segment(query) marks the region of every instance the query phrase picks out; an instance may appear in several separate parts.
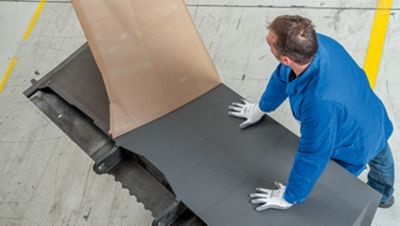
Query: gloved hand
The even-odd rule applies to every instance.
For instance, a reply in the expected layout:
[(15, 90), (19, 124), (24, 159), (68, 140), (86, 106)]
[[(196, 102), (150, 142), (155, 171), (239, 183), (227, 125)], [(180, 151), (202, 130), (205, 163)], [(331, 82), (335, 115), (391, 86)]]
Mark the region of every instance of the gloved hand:
[(243, 129), (249, 126), (258, 122), (266, 114), (259, 108), (258, 104), (259, 103), (255, 104), (249, 102), (244, 99), (242, 99), (242, 103), (234, 102), (229, 106), (230, 112), (229, 110), (229, 115), (242, 118), (246, 118), (245, 122), (241, 123), (239, 127)]
[(261, 188), (256, 188), (257, 193), (253, 193), (249, 195), (251, 199), (251, 203), (254, 204), (262, 204), (257, 207), (256, 206), (256, 211), (260, 211), (272, 208), (275, 209), (287, 209), (294, 205), (286, 201), (283, 197), (284, 194), (286, 189), (286, 186), (278, 182), (273, 183), (279, 189), (273, 190)]

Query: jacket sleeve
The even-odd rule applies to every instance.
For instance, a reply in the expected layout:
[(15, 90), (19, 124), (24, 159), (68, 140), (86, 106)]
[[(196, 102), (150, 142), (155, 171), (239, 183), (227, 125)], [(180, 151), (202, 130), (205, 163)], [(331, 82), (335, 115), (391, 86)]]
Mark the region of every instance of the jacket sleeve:
[(331, 102), (325, 102), (314, 105), (304, 106), (300, 116), (301, 118), (301, 126), (300, 130), (301, 134), (297, 152), (294, 159), (294, 163), (292, 167), (284, 197), (286, 201), (295, 204), (303, 202), (308, 196), (316, 182), (326, 167), (334, 148), (334, 144), (336, 136), (337, 126), (338, 104)]
[(281, 105), (283, 101), (287, 98), (286, 90), (287, 82), (283, 79), (283, 75), (284, 67), (282, 64), (279, 64), (273, 73), (265, 91), (264, 92), (260, 100), (259, 105), (260, 109), (265, 112), (270, 112), (274, 110)]

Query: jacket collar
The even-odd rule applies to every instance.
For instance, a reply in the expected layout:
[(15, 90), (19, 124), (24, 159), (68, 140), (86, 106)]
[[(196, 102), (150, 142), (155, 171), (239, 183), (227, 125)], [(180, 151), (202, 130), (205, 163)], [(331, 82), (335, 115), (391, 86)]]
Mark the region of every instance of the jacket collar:
[(318, 49), (311, 63), (300, 76), (293, 80), (293, 81), (289, 82), (289, 79), (290, 73), (293, 73), (291, 69), (287, 75), (287, 80), (288, 84), (286, 89), (286, 93), (289, 95), (294, 95), (292, 94), (300, 93), (309, 83), (315, 77), (318, 70), (320, 58), (320, 53)]

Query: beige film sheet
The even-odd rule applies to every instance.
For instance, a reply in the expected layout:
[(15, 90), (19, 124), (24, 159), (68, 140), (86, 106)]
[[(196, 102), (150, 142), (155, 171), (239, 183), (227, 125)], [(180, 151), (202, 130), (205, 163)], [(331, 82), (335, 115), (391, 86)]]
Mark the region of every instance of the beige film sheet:
[(93, 55), (102, 75), (110, 103), (110, 134), (115, 138), (177, 109), (218, 86), (221, 82), (213, 63), (195, 27), (183, 0), (73, 0), (73, 4)]

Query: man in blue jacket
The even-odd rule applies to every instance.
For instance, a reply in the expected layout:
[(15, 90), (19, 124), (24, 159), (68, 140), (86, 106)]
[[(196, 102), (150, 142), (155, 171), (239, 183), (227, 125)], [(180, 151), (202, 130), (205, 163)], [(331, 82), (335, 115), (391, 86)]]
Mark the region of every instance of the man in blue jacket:
[(313, 23), (308, 19), (298, 16), (290, 16), (286, 15), (277, 17), (268, 27), (269, 31), (267, 39), (271, 52), (280, 63), (275, 70), (259, 103), (253, 104), (246, 101), (242, 103), (234, 103), (229, 107), (230, 115), (247, 119), (239, 127), (244, 128), (259, 121), (265, 113), (275, 110), (288, 97), (294, 117), (301, 123), (301, 135), (297, 151), (288, 181), (287, 187), (276, 182), (277, 190), (272, 190), (261, 188), (256, 188), (257, 193), (250, 195), (252, 204), (258, 204), (257, 211), (271, 208), (286, 209), (295, 204), (304, 202), (330, 159), (336, 162), (357, 177), (369, 164), (368, 185), (383, 195), (381, 200), (380, 207), (387, 208), (393, 204), (394, 165), (391, 151), (387, 141), (393, 130), (393, 126), (381, 101), (374, 93), (370, 87), (365, 73), (339, 43), (329, 37), (315, 32)]

